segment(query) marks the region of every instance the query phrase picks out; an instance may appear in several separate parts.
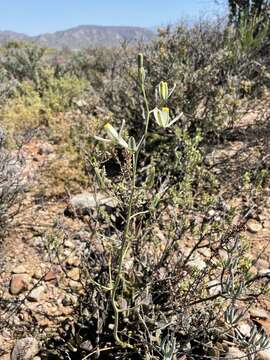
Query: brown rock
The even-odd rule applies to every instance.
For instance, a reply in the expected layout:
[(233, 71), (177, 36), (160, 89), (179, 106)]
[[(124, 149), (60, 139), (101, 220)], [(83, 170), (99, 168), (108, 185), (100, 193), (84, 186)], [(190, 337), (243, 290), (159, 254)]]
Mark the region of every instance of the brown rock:
[(80, 269), (78, 268), (74, 268), (67, 272), (69, 278), (70, 278), (75, 281), (81, 280), (80, 279)]
[(57, 279), (57, 273), (53, 271), (48, 271), (45, 276), (44, 279), (46, 281), (51, 281)]
[(26, 290), (28, 290), (29, 286), (29, 276), (25, 274), (14, 274), (11, 279), (10, 286), (10, 293), (13, 295), (17, 295)]

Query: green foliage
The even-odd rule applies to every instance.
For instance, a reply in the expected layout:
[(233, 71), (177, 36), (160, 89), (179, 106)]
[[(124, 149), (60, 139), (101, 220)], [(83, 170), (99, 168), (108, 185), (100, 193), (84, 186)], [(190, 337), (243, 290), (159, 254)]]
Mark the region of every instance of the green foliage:
[(3, 57), (1, 64), (8, 73), (10, 77), (12, 77), (19, 81), (29, 80), (33, 82), (36, 90), (40, 89), (39, 88), (40, 82), (40, 77), (42, 70), (42, 60), (44, 56), (46, 49), (31, 44), (27, 44), (22, 46), (14, 45), (7, 46), (4, 52)]
[(267, 17), (267, 13), (269, 10), (269, 4), (270, 6), (269, 0), (240, 0), (242, 1), (236, 0), (228, 0), (229, 6), (230, 16), (230, 20), (235, 22), (238, 23), (242, 20), (243, 17), (253, 17), (262, 14)]
[(48, 111), (57, 112), (62, 112), (71, 109), (74, 105), (76, 100), (80, 100), (82, 97), (86, 88), (87, 84), (83, 79), (80, 79), (74, 75), (66, 74), (58, 78), (54, 77), (53, 69), (49, 68), (43, 76), (41, 83), (41, 95), (44, 106)]

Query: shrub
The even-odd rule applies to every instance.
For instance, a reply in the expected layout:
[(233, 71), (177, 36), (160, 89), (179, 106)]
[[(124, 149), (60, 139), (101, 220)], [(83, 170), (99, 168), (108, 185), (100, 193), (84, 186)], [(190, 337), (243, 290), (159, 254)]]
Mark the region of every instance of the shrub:
[(8, 73), (11, 78), (15, 78), (16, 80), (21, 81), (27, 80), (32, 81), (35, 87), (35, 91), (39, 89), (40, 81), (40, 77), (42, 70), (42, 60), (46, 50), (43, 48), (36, 46), (32, 44), (23, 44), (20, 46), (7, 46), (1, 64)]
[(20, 198), (23, 192), (22, 181), (22, 168), (21, 160), (19, 156), (12, 156), (3, 148), (4, 142), (4, 131), (0, 127), (0, 246), (8, 229), (8, 225), (12, 220), (14, 216), (19, 209), (20, 205)]
[(73, 75), (65, 74), (59, 78), (55, 78), (52, 69), (48, 69), (45, 80), (42, 84), (43, 89), (42, 92), (42, 100), (45, 108), (52, 112), (63, 112), (72, 109), (76, 100), (80, 100), (81, 99), (86, 88), (86, 82)]

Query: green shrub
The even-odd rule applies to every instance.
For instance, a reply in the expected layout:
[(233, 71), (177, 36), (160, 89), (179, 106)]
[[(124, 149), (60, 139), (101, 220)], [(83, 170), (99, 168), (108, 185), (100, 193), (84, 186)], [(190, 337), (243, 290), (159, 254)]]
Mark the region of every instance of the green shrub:
[(75, 100), (80, 100), (82, 97), (87, 85), (85, 81), (79, 78), (74, 75), (66, 74), (58, 78), (54, 77), (53, 69), (48, 69), (41, 84), (42, 88), (42, 93), (41, 95), (43, 103), (46, 109), (53, 112), (61, 112), (66, 111), (71, 109), (74, 105)]

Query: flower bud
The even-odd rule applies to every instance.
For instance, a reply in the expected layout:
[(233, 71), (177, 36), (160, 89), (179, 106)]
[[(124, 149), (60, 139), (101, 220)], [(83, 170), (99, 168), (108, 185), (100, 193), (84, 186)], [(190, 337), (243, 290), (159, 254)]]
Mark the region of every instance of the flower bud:
[(135, 151), (136, 153), (137, 147), (136, 142), (133, 136), (132, 135), (129, 139), (128, 146), (130, 151), (134, 153)]
[(161, 81), (159, 85), (159, 96), (162, 101), (166, 102), (168, 99), (169, 95), (168, 86), (167, 82)]
[(143, 68), (144, 64), (143, 65), (144, 59), (144, 57), (142, 53), (139, 53), (138, 56), (138, 68), (140, 68), (138, 69)]

